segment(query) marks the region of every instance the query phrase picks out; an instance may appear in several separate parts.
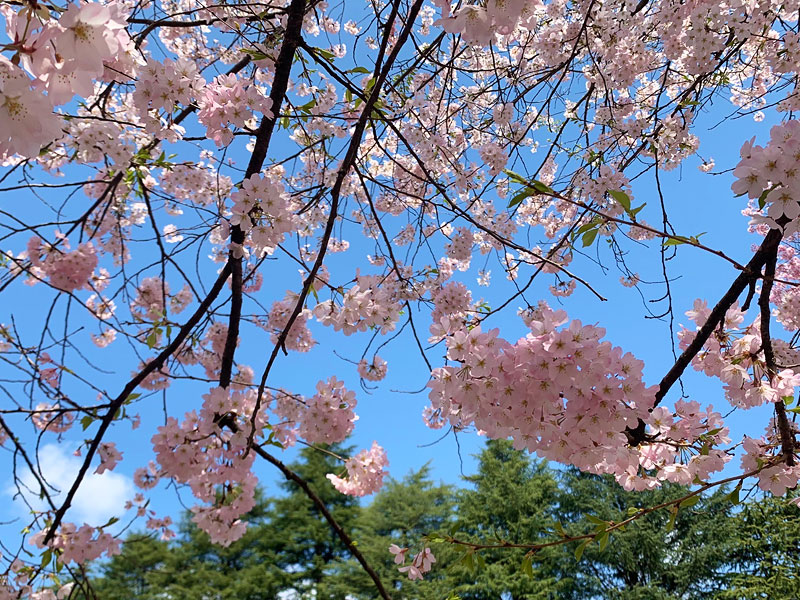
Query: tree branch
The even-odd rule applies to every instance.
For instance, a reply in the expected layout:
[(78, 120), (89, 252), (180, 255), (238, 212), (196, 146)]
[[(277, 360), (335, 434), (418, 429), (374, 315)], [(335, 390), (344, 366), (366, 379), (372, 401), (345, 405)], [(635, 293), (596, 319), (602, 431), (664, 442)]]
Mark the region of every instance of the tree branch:
[[(771, 384), (777, 372), (773, 348), (771, 343), (770, 328), (771, 313), (770, 308), (770, 294), (773, 286), (778, 252), (777, 244), (774, 248), (770, 248), (766, 258), (762, 288), (759, 297), (758, 304), (760, 311), (760, 330), (762, 342), (762, 348), (765, 358), (767, 378)], [(782, 398), (775, 403), (776, 420), (781, 444), (782, 453), (787, 466), (795, 465), (794, 454), (795, 441), (791, 426), (787, 417), (784, 403)]]
[(304, 479), (292, 471), (281, 461), (256, 444), (251, 444), (252, 451), (278, 468), (287, 480), (291, 481), (298, 485), (319, 510), (336, 534), (372, 580), (381, 598), (385, 600), (392, 600), (377, 573), (371, 566), (357, 547), (352, 539), (332, 515), (325, 504)]
[(95, 453), (106, 431), (114, 419), (118, 410), (141, 382), (151, 373), (162, 367), (168, 358), (176, 351), (189, 335), (198, 322), (206, 315), (208, 310), (223, 288), (226, 281), (231, 273), (231, 264), (226, 264), (206, 297), (200, 304), (192, 315), (181, 328), (173, 341), (151, 361), (134, 377), (127, 383), (120, 394), (110, 402), (108, 411), (103, 417), (100, 425), (86, 452), (82, 465), (63, 503), (57, 511), (44, 539), (44, 545), (48, 544), (53, 538), (66, 512), (70, 506), (90, 466)]
[[(256, 136), (255, 144), (244, 177), (246, 179), (259, 172), (263, 166), (280, 109), (285, 99), (296, 49), (301, 41), (301, 33), (306, 4), (306, 0), (292, 0), (288, 10), (287, 24), (283, 40), (275, 66), (275, 73), (270, 94), (271, 103), (271, 114), (263, 114)], [(231, 310), (225, 345), (222, 356), (219, 383), (220, 387), (227, 388), (230, 384), (236, 346), (238, 341), (242, 302), (242, 282), (243, 260), (240, 246), (244, 243), (245, 234), (239, 225), (234, 225), (231, 231), (231, 245), (228, 261), (232, 274), (232, 291)]]

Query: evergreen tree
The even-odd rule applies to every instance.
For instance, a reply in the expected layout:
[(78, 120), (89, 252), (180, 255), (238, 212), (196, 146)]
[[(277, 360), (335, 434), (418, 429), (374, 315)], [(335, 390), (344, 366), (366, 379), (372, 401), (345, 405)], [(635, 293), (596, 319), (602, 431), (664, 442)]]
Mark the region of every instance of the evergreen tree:
[[(182, 522), (178, 539), (168, 544), (141, 534), (130, 536), (123, 546), (123, 551), (100, 568), (102, 576), (92, 582), (101, 600), (195, 600), (207, 598), (217, 600), (273, 600), (283, 592), (322, 600), (343, 600), (346, 594), (329, 590), (326, 583), (330, 575), (349, 553), (308, 497), (292, 482), (284, 482), (281, 487), (288, 493), (280, 498), (265, 498), (259, 493), (255, 507), (246, 517), (248, 528), (244, 536), (226, 548), (212, 543), (208, 536), (193, 524), (188, 513)], [(300, 453), (300, 460), (288, 466), (307, 481), (342, 526), (350, 529), (360, 509), (357, 501), (336, 491), (324, 475), (341, 470), (341, 463), (325, 452), (305, 447)], [(330, 451), (347, 454), (347, 449), (335, 447)]]
[[(286, 481), (281, 484), (287, 495), (275, 499), (268, 515), (268, 523), (261, 531), (257, 543), (261, 551), (275, 558), (269, 567), (282, 573), (282, 589), (293, 590), (303, 597), (312, 597), (318, 600), (344, 600), (348, 593), (333, 584), (332, 577), (350, 556), (349, 552), (320, 512), (318, 508), (294, 482)], [(305, 480), (345, 531), (351, 532), (362, 508), (356, 498), (344, 495), (335, 490), (325, 475), (343, 471), (342, 463), (323, 450), (305, 447), (300, 452), (300, 460), (289, 467)], [(352, 449), (335, 446), (328, 449), (334, 454), (349, 455)]]
[(788, 503), (786, 498), (779, 498), (768, 495), (755, 502), (745, 503), (732, 522), (736, 535), (730, 554), (730, 570), (726, 573), (724, 588), (720, 590), (715, 600), (759, 600), (763, 599), (790, 600), (800, 598), (800, 512), (796, 505)]
[[(714, 598), (729, 564), (730, 547), (737, 534), (732, 516), (733, 505), (727, 498), (728, 492), (722, 489), (709, 496), (698, 496), (698, 502), (690, 507), (681, 508), (673, 522), (671, 511), (663, 509), (655, 511), (614, 532), (605, 548), (594, 542), (588, 545), (577, 565), (573, 553), (577, 543), (569, 544), (562, 553), (560, 571), (564, 578), (571, 577), (572, 585), (559, 596), (567, 600), (588, 600), (598, 598), (613, 600), (695, 600)], [(596, 524), (587, 519), (587, 515), (606, 521), (620, 522), (629, 516), (629, 510), (655, 505), (682, 497), (687, 491), (685, 487), (666, 483), (652, 491), (640, 492), (625, 492), (612, 478), (589, 475), (573, 469), (562, 472), (557, 516), (569, 534), (576, 535), (593, 531)]]
[[(543, 462), (532, 459), (527, 453), (516, 450), (508, 440), (489, 440), (485, 448), (478, 456), (478, 474), (464, 478), (473, 486), (460, 491), (458, 499), (458, 517), (456, 537), (475, 542), (496, 543), (503, 541), (513, 543), (534, 543), (551, 538), (552, 516), (558, 493), (554, 472)], [(527, 550), (510, 548), (481, 550), (473, 556), (465, 549), (461, 551), (463, 558), (451, 574), (452, 591), (464, 600), (477, 600), (503, 598), (509, 600), (541, 600), (557, 598), (558, 590), (568, 583), (568, 579), (558, 580), (552, 567), (554, 550), (544, 550), (534, 555), (527, 573), (521, 568)]]
[[(133, 534), (128, 537), (122, 547), (121, 552), (102, 567), (103, 577), (91, 582), (98, 598), (112, 600), (132, 598), (139, 600), (155, 600), (161, 597), (170, 567), (172, 556), (167, 543), (145, 534)], [(76, 587), (74, 594), (80, 594), (84, 591), (82, 587)]]
[[(799, 598), (800, 514), (795, 506), (779, 498), (752, 499), (736, 509), (722, 489), (680, 509), (674, 520), (669, 510), (657, 510), (614, 532), (605, 548), (595, 541), (586, 547), (579, 561), (574, 557), (576, 542), (543, 549), (531, 556), (528, 569), (522, 569), (526, 549), (501, 548), (470, 551), (468, 546), (446, 542), (449, 535), (468, 542), (492, 544), (548, 542), (558, 538), (559, 530), (575, 536), (594, 531), (598, 520), (620, 522), (634, 510), (682, 497), (687, 489), (669, 484), (645, 493), (625, 492), (613, 479), (585, 474), (573, 469), (555, 471), (503, 440), (489, 441), (478, 457), (477, 474), (465, 478), (469, 486), (463, 489), (432, 482), (428, 465), (398, 481), (391, 479), (364, 509), (354, 498), (337, 493), (325, 476), (341, 469), (341, 463), (317, 449), (304, 448), (291, 468), (304, 478), (350, 535), (396, 600), (790, 600)], [(101, 600), (273, 600), (280, 598), (327, 600), (371, 600), (377, 597), (372, 581), (354, 559), (304, 492), (291, 482), (281, 484), (286, 494), (277, 498), (258, 497), (257, 507), (247, 515), (249, 526), (245, 537), (225, 549), (215, 545), (185, 517), (177, 540), (167, 543), (139, 533), (128, 537), (121, 554), (104, 564), (92, 586)], [(406, 561), (426, 544), (434, 550), (438, 562), (423, 581), (412, 581), (399, 570), (388, 550), (391, 543), (410, 548)], [(72, 598), (86, 600), (77, 587)]]
[[(442, 600), (447, 597), (452, 585), (445, 568), (436, 568), (421, 581), (410, 581), (406, 574), (399, 572), (388, 549), (391, 544), (411, 548), (409, 555), (419, 548), (423, 537), (443, 532), (452, 524), (455, 501), (455, 491), (453, 487), (442, 484), (434, 484), (430, 479), (430, 468), (426, 465), (399, 481), (391, 479), (362, 512), (356, 526), (354, 534), (363, 553), (394, 597), (405, 599), (432, 600)], [(368, 600), (376, 597), (374, 585), (355, 560), (350, 559), (337, 578), (339, 588), (357, 599)], [(440, 554), (437, 547), (438, 561), (444, 565), (448, 564), (454, 556), (453, 549), (446, 549)], [(411, 560), (408, 555), (406, 565)]]

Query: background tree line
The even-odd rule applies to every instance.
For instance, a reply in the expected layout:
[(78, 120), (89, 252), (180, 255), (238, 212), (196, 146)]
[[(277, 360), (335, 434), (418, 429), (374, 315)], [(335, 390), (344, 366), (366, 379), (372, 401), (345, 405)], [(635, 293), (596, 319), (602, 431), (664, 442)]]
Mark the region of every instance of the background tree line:
[[(665, 510), (655, 511), (615, 533), (604, 548), (591, 543), (576, 562), (574, 543), (543, 549), (525, 561), (526, 550), (510, 548), (484, 549), (474, 552), (456, 544), (435, 542), (447, 536), (476, 543), (527, 543), (557, 538), (559, 530), (573, 535), (593, 530), (592, 518), (621, 522), (631, 508), (649, 507), (685, 494), (685, 488), (670, 485), (645, 493), (625, 493), (612, 479), (584, 474), (574, 470), (556, 470), (501, 441), (489, 441), (479, 457), (477, 472), (461, 488), (432, 481), (428, 467), (391, 482), (366, 506), (335, 491), (324, 476), (341, 468), (329, 455), (306, 447), (292, 468), (310, 483), (356, 542), (396, 599), (524, 600), (696, 600), (800, 599), (798, 543), (800, 539), (800, 511), (783, 498), (757, 497), (734, 505), (727, 490), (720, 490), (673, 514)], [(350, 555), (303, 492), (286, 482), (282, 497), (260, 497), (244, 537), (226, 549), (215, 545), (185, 517), (176, 540), (165, 542), (143, 534), (130, 534), (120, 555), (95, 568), (92, 589), (101, 600), (272, 600), (279, 599), (365, 600), (377, 597), (370, 579)], [(394, 564), (387, 548), (393, 543), (417, 549), (425, 535), (432, 544), (438, 563), (424, 581), (410, 581)], [(80, 598), (92, 593), (75, 589)]]

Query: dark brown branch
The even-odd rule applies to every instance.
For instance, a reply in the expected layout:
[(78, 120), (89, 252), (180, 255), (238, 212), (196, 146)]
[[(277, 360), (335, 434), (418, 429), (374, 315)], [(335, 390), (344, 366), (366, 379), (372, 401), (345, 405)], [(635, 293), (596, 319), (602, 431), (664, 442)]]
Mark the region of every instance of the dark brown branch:
[(771, 229), (754, 255), (727, 291), (712, 310), (707, 320), (697, 332), (695, 337), (660, 382), (656, 397), (655, 407), (657, 406), (693, 359), (700, 351), (713, 332), (724, 319), (727, 312), (746, 288), (761, 276), (761, 269), (765, 264), (771, 252), (777, 251), (778, 246), (782, 238), (782, 231), (778, 229)]
[[(416, 0), (409, 10), (405, 23), (384, 65), (376, 65), (375, 70), (380, 70), (368, 99), (364, 102), (363, 109), (356, 124), (346, 153), (343, 159), (331, 190), (331, 207), (325, 230), (321, 239), (318, 255), (304, 283), (293, 311), (274, 346), (260, 381), (255, 405), (251, 420), (252, 424), (249, 441), (252, 446), (256, 429), (255, 424), (264, 393), (268, 376), (280, 350), (284, 345), (293, 325), (302, 311), (305, 301), (322, 265), (338, 212), (338, 204), (342, 186), (347, 175), (355, 162), (366, 126), (372, 116), (374, 108), (389, 74), (390, 69), (411, 33), (416, 18), (423, 4), (423, 0)], [(393, 11), (384, 30), (390, 32), (399, 2), (394, 2)]]
[[(275, 66), (275, 74), (270, 94), (271, 104), (271, 114), (263, 114), (256, 136), (255, 145), (248, 164), (244, 178), (248, 178), (260, 171), (266, 159), (267, 153), (280, 109), (285, 99), (295, 54), (301, 39), (301, 32), (307, 0), (292, 0), (289, 7), (285, 34)], [(221, 361), (221, 369), (219, 383), (220, 387), (227, 388), (230, 383), (241, 318), (242, 296), (242, 256), (240, 247), (244, 242), (246, 234), (238, 224), (231, 229), (231, 248), (229, 253), (228, 264), (233, 275), (231, 309), (227, 335)]]
[[(782, 237), (782, 230), (777, 228), (770, 230), (759, 248), (727, 291), (712, 310), (707, 320), (697, 332), (694, 338), (688, 346), (681, 354), (667, 373), (662, 379), (655, 397), (654, 407), (659, 405), (672, 386), (681, 376), (686, 368), (701, 350), (714, 331), (724, 319), (727, 312), (745, 289), (761, 277), (761, 269), (766, 264), (771, 253), (776, 253)], [(645, 423), (640, 419), (636, 428), (626, 428), (625, 433), (631, 446), (635, 446), (648, 440), (645, 431)]]
[[(777, 244), (774, 248), (770, 248), (766, 258), (762, 289), (759, 297), (758, 304), (760, 311), (760, 330), (765, 361), (767, 378), (771, 384), (777, 372), (776, 364), (770, 334), (770, 296), (774, 281), (778, 250)], [(775, 404), (776, 419), (783, 457), (787, 466), (793, 466), (795, 462), (794, 457), (795, 441), (791, 426), (788, 420), (783, 400), (779, 399)]]
[(255, 444), (251, 446), (252, 451), (278, 468), (287, 480), (291, 481), (298, 485), (319, 510), (328, 523), (353, 556), (372, 580), (381, 598), (385, 600), (392, 600), (377, 573), (367, 561), (352, 539), (332, 515), (325, 504), (304, 479), (292, 471), (281, 461), (267, 452), (261, 447)]
[(110, 402), (108, 411), (103, 417), (100, 425), (86, 452), (82, 465), (61, 507), (56, 511), (54, 519), (47, 532), (44, 539), (44, 545), (48, 544), (53, 538), (66, 512), (70, 506), (90, 466), (95, 453), (106, 431), (114, 420), (117, 412), (130, 395), (149, 374), (161, 368), (169, 357), (179, 348), (197, 324), (207, 313), (210, 307), (221, 291), (231, 273), (231, 264), (226, 264), (206, 297), (200, 304), (192, 315), (180, 329), (174, 340), (151, 361), (134, 377), (127, 383), (120, 394)]

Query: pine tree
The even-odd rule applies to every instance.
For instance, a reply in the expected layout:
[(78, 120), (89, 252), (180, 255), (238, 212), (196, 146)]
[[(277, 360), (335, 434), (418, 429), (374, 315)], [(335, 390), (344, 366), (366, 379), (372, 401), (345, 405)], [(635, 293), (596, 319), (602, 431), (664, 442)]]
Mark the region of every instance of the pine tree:
[[(122, 553), (100, 567), (101, 576), (92, 583), (101, 600), (195, 600), (209, 598), (216, 600), (274, 600), (280, 593), (314, 597), (318, 600), (344, 600), (345, 594), (327, 589), (329, 576), (349, 554), (312, 502), (293, 482), (286, 482), (281, 485), (287, 494), (277, 498), (267, 498), (258, 493), (256, 507), (245, 516), (249, 526), (243, 538), (226, 547), (212, 544), (208, 536), (192, 523), (188, 512), (182, 522), (178, 539), (168, 544), (143, 534), (132, 534), (124, 544)], [(357, 500), (336, 491), (324, 475), (341, 470), (341, 463), (323, 451), (305, 447), (300, 453), (299, 461), (288, 466), (307, 481), (342, 526), (350, 529), (360, 510)], [(345, 454), (348, 450), (335, 447), (330, 451)]]
[[(627, 525), (624, 530), (615, 530), (602, 550), (599, 543), (589, 543), (577, 565), (573, 553), (577, 544), (566, 546), (562, 554), (560, 571), (563, 577), (570, 577), (573, 585), (560, 596), (566, 600), (587, 600), (598, 598), (613, 600), (697, 600), (714, 598), (729, 564), (730, 547), (737, 535), (732, 516), (734, 505), (727, 499), (728, 491), (722, 489), (709, 496), (698, 496), (699, 500), (693, 506), (681, 508), (675, 516), (667, 509), (655, 511)], [(570, 469), (561, 473), (558, 516), (567, 532), (574, 535), (591, 532), (597, 526), (586, 517), (590, 516), (605, 521), (619, 522), (629, 516), (629, 510), (655, 505), (685, 496), (686, 487), (666, 483), (650, 492), (627, 492), (610, 477), (594, 476)]]
[[(451, 584), (446, 568), (437, 568), (427, 575), (424, 581), (410, 581), (406, 575), (399, 572), (388, 549), (392, 543), (404, 547), (410, 547), (409, 554), (420, 548), (422, 538), (443, 532), (452, 524), (456, 498), (453, 486), (433, 483), (430, 478), (430, 467), (426, 465), (417, 471), (410, 473), (400, 481), (391, 479), (362, 512), (357, 522), (354, 534), (364, 555), (379, 574), (384, 584), (395, 598), (425, 600), (442, 600), (447, 597)], [(371, 581), (354, 560), (350, 560), (337, 577), (337, 585), (353, 597), (363, 600), (375, 598), (375, 589)], [(453, 549), (444, 549), (438, 560), (446, 565), (454, 558)]]

